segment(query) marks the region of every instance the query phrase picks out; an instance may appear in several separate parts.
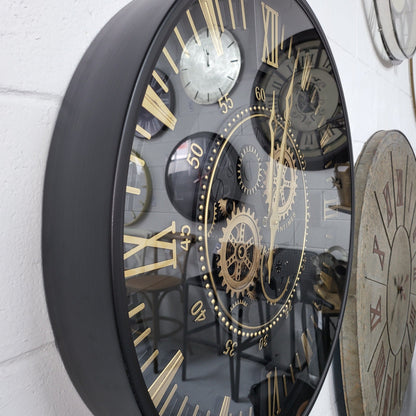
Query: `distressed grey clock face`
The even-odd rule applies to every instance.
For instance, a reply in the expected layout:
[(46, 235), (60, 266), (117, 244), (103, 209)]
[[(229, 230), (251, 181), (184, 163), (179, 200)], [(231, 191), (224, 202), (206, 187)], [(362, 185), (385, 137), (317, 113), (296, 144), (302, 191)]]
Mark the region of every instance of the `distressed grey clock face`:
[[(352, 295), (356, 296), (356, 303), (349, 300), (347, 309), (350, 313), (342, 332), (345, 361), (357, 360), (359, 369), (345, 365), (345, 378), (350, 409), (369, 415), (376, 414), (399, 414), (409, 375), (416, 335), (416, 224), (415, 220), (416, 194), (416, 161), (410, 145), (400, 132), (378, 132), (370, 140), (359, 159), (357, 169), (357, 192), (361, 192), (358, 208), (359, 223), (357, 231), (356, 264), (353, 273)], [(361, 381), (362, 399), (353, 401), (353, 396), (356, 392), (352, 386), (359, 376)], [(357, 345), (350, 342), (355, 333)]]

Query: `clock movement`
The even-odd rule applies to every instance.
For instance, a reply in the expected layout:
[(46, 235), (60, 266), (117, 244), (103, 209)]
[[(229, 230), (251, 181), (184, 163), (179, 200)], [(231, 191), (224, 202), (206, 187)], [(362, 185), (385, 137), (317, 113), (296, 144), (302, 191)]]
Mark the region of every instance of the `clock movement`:
[[(175, 1), (132, 1), (103, 28), (82, 58), (65, 95), (52, 139), (46, 174), (43, 213), (43, 262), (48, 308), (59, 351), (74, 385), (94, 415), (294, 415), (307, 414), (313, 406), (329, 366), (340, 327), (348, 284), (352, 227), (352, 159), (350, 133), (341, 84), (330, 48), (318, 21), (304, 0), (209, 0)], [(346, 168), (340, 181), (340, 167)]]

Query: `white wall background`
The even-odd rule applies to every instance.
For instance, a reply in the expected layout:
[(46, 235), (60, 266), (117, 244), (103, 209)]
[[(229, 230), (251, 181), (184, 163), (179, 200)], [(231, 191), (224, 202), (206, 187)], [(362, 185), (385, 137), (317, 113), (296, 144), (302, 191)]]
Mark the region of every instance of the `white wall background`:
[[(48, 150), (55, 121), (63, 95), (78, 62), (93, 38), (110, 17), (130, 0), (0, 0), (0, 262), (0, 414), (6, 416), (91, 415), (75, 391), (64, 369), (56, 348), (48, 317), (44, 295), (41, 256), (41, 206), (44, 174)], [(364, 142), (376, 131), (382, 129), (399, 129), (408, 137), (416, 152), (416, 119), (412, 109), (408, 66), (406, 62), (398, 66), (385, 65), (377, 53), (381, 43), (372, 41), (372, 33), (376, 33), (372, 0), (308, 0), (329, 38), (343, 85), (353, 138), (354, 158), (358, 156)], [(338, 375), (331, 370), (311, 416), (337, 415), (333, 382)], [(416, 407), (416, 360), (414, 360), (412, 375), (402, 415), (414, 415)]]

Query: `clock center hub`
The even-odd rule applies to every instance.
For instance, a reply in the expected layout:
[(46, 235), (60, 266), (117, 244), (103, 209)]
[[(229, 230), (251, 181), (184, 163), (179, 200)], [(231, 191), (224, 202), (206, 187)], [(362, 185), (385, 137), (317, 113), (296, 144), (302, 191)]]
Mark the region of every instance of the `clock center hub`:
[(400, 350), (404, 334), (405, 334), (407, 321), (406, 318), (410, 300), (411, 278), (411, 253), (409, 241), (406, 230), (402, 227), (398, 227), (393, 241), (391, 259), (389, 267), (389, 275), (387, 289), (387, 313), (388, 331), (391, 350), (396, 355)]

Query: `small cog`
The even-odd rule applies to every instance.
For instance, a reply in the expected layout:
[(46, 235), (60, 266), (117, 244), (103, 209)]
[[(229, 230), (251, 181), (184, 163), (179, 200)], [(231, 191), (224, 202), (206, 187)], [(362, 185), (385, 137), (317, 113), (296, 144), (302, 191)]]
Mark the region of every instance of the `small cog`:
[(238, 208), (232, 213), (231, 218), (227, 218), (227, 225), (222, 229), (223, 235), (220, 241), (221, 245), (219, 255), (218, 265), (220, 270), (218, 275), (223, 278), (222, 285), (226, 287), (226, 292), (237, 297), (244, 296), (254, 285), (257, 275), (260, 263), (261, 256), (260, 243), (261, 238), (259, 232), (258, 223), (250, 209)]

